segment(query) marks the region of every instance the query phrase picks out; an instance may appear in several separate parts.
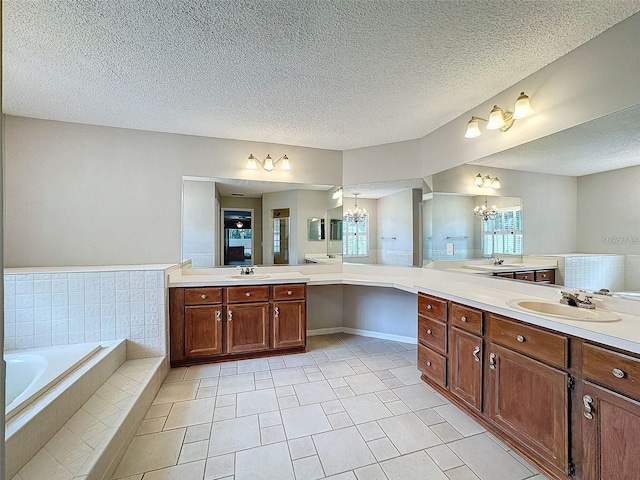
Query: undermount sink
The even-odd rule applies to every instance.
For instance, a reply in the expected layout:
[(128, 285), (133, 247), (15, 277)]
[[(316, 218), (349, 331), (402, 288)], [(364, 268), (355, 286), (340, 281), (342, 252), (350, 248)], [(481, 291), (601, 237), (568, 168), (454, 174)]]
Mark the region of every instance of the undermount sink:
[(571, 320), (595, 322), (615, 322), (621, 320), (619, 316), (612, 312), (600, 309), (588, 309), (560, 304), (560, 303), (551, 301), (528, 299), (518, 299), (507, 301), (509, 305), (517, 309), (549, 316)]
[(237, 275), (231, 275), (227, 276), (227, 278), (239, 280), (265, 279), (269, 277), (271, 275), (265, 274), (245, 274), (241, 275), (239, 274)]

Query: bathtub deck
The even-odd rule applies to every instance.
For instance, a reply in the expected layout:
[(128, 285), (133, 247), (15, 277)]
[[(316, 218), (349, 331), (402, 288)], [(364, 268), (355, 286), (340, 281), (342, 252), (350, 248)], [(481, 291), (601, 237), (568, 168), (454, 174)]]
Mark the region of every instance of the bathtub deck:
[(167, 366), (164, 357), (125, 361), (116, 371), (36, 454), (36, 455), (13, 476), (13, 480), (40, 480), (44, 478), (55, 478), (97, 480), (109, 477), (116, 467), (157, 392), (166, 373)]

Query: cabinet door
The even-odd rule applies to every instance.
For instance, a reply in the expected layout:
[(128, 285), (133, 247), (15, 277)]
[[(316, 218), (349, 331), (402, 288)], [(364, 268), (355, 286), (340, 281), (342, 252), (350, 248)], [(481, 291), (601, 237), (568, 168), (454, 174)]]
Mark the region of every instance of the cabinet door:
[(531, 451), (559, 468), (563, 472), (568, 473), (568, 375), (562, 371), (491, 343), (489, 347), (489, 361), (487, 391), (487, 412), (492, 422), (522, 444), (529, 447)]
[(640, 434), (640, 403), (631, 399), (585, 381), (584, 386), (582, 403), (580, 407), (582, 411), (583, 473), (582, 478), (586, 480), (633, 480), (639, 478), (640, 466)]
[(269, 303), (261, 303), (229, 305), (227, 309), (226, 335), (227, 343), (227, 353), (239, 353), (265, 350), (269, 349), (269, 340), (268, 336), (269, 328)]
[(289, 301), (287, 302), (273, 302), (272, 327), (272, 348), (282, 348), (300, 346), (306, 345), (306, 301)]
[(185, 348), (185, 357), (196, 357), (223, 354), (222, 341), (222, 305), (215, 306), (190, 306), (185, 308), (185, 324), (184, 328)]
[(450, 335), (450, 355), (449, 386), (451, 393), (455, 395), (480, 412), (482, 407), (482, 388), (483, 368), (482, 338), (452, 327)]

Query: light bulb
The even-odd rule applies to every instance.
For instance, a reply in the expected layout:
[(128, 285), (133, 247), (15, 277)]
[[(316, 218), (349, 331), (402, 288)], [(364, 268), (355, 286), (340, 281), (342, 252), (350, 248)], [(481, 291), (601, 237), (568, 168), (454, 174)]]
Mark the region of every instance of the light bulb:
[(481, 135), (481, 132), (479, 128), (478, 120), (474, 117), (472, 117), (472, 118), (468, 123), (465, 135), (465, 138), (475, 138)]
[(501, 108), (496, 105), (495, 104), (490, 113), (488, 123), (486, 128), (489, 130), (499, 129), (505, 126), (504, 112)]
[(513, 117), (515, 119), (523, 118), (533, 113), (533, 111), (530, 105), (529, 97), (522, 91), (520, 95), (516, 101), (515, 106)]

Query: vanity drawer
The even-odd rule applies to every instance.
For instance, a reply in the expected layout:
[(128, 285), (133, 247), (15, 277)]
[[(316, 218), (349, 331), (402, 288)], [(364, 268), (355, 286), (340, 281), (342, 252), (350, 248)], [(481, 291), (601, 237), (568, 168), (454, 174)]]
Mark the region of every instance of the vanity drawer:
[(445, 324), (426, 317), (418, 316), (418, 341), (444, 354), (447, 350), (447, 328)]
[(418, 344), (417, 359), (418, 368), (424, 375), (432, 380), (437, 384), (444, 388), (447, 386), (447, 358), (422, 345)]
[(488, 314), (488, 332), (490, 340), (508, 347), (516, 351), (548, 363), (561, 367), (566, 368), (568, 364), (568, 337), (563, 335), (550, 332), (531, 326), (525, 325), (512, 320), (500, 317), (492, 314)]
[(273, 287), (273, 300), (282, 300), (305, 299), (306, 297), (305, 292), (306, 294), (305, 284), (291, 284), (287, 285), (278, 285)]
[(537, 270), (539, 271), (535, 271), (535, 282), (544, 283), (548, 283), (552, 284), (555, 283), (555, 271), (553, 270)]
[(420, 293), (418, 294), (418, 314), (424, 316), (444, 322), (447, 322), (447, 302), (439, 298)]
[(269, 297), (269, 286), (238, 286), (236, 287), (227, 287), (227, 303), (257, 302), (268, 301)]
[(184, 292), (184, 301), (185, 305), (195, 305), (218, 304), (222, 302), (222, 287), (207, 287), (205, 288), (186, 288)]
[(590, 344), (584, 343), (582, 349), (582, 371), (584, 376), (614, 390), (631, 395), (636, 398), (640, 398), (640, 359), (639, 359)]
[(532, 283), (535, 279), (535, 275), (534, 271), (524, 271), (522, 272), (515, 272), (514, 277), (517, 280), (532, 281)]
[(481, 311), (467, 306), (451, 303), (449, 315), (449, 323), (462, 329), (478, 335), (482, 335), (482, 327), (483, 329), (482, 318), (483, 312)]

